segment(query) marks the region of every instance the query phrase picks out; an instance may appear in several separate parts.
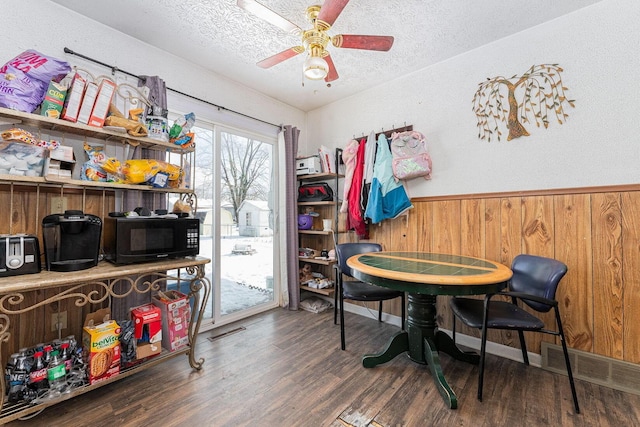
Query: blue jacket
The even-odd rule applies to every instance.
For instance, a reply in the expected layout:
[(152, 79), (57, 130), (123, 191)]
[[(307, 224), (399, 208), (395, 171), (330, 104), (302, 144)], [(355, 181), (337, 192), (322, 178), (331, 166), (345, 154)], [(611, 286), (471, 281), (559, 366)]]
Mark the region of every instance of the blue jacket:
[(372, 181), (364, 217), (370, 219), (373, 224), (378, 223), (386, 219), (396, 218), (407, 210), (413, 207), (402, 183), (395, 181), (392, 168), (392, 155), (386, 138), (384, 134), (380, 134), (378, 138), (377, 148)]

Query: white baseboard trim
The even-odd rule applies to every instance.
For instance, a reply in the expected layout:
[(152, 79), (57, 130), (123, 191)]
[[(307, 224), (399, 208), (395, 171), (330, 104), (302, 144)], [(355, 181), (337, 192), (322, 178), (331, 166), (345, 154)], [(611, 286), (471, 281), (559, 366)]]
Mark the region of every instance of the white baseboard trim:
[[(523, 363), (521, 349), (508, 346), (488, 341), (486, 351), (487, 353)], [(345, 302), (345, 311), (377, 320), (378, 311), (363, 306)], [(481, 339), (456, 332), (456, 343), (479, 352), (481, 344)], [(400, 327), (401, 325), (401, 317), (382, 312), (382, 321)], [(529, 362), (531, 366), (542, 367), (542, 358), (540, 354), (528, 352)], [(438, 329), (451, 336), (453, 331), (445, 329)]]
[[(345, 302), (345, 312), (349, 312), (377, 320), (378, 316), (378, 310), (369, 308), (364, 306), (351, 303)], [(391, 324), (401, 328), (401, 320), (400, 316), (393, 315), (386, 313), (383, 310), (382, 317), (382, 322)]]

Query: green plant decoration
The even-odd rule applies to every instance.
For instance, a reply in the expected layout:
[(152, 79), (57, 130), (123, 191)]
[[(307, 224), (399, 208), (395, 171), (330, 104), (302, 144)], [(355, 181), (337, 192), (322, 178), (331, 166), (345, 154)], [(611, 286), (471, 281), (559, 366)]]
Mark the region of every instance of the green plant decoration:
[(569, 117), (565, 110), (566, 104), (575, 108), (575, 101), (566, 98), (565, 92), (569, 89), (563, 85), (561, 75), (563, 69), (556, 64), (542, 64), (533, 66), (521, 76), (487, 78), (487, 81), (480, 83), (478, 89), (473, 98), (473, 110), (477, 117), (478, 137), (489, 142), (495, 137), (499, 142), (502, 135), (499, 124), (504, 121), (509, 131), (507, 140), (530, 135), (523, 124), (534, 121), (539, 128), (542, 124), (546, 129), (549, 124), (549, 120), (555, 118), (560, 125)]

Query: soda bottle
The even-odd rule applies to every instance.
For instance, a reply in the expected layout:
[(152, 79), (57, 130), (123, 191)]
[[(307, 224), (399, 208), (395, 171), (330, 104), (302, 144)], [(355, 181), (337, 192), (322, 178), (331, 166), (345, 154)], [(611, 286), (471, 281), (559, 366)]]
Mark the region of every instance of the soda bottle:
[(71, 355), (69, 352), (69, 342), (64, 340), (60, 346), (60, 356), (63, 361), (65, 365), (65, 368), (67, 373), (71, 370), (72, 364)]
[(64, 362), (59, 355), (58, 350), (53, 350), (51, 353), (51, 359), (47, 368), (47, 379), (49, 383), (50, 395), (54, 397), (60, 394), (66, 386), (66, 370)]
[(15, 366), (9, 377), (9, 389), (8, 398), (9, 402), (15, 403), (23, 400), (25, 390), (27, 386), (29, 378), (29, 371), (28, 367), (27, 356), (20, 355), (17, 359)]
[(70, 335), (66, 337), (63, 342), (66, 341), (70, 342), (69, 343), (69, 353), (71, 354), (75, 353), (76, 348), (77, 346), (77, 342), (74, 335)]
[(19, 353), (12, 353), (5, 367), (5, 395), (8, 395), (10, 386), (10, 379), (11, 375), (13, 372), (19, 356)]
[(29, 388), (36, 391), (40, 391), (48, 388), (49, 386), (47, 378), (47, 369), (44, 363), (43, 358), (43, 351), (37, 351), (34, 355), (34, 362), (31, 368), (29, 376)]
[(50, 362), (51, 356), (53, 349), (52, 345), (48, 344), (44, 346), (44, 352), (43, 359), (45, 366), (48, 366)]

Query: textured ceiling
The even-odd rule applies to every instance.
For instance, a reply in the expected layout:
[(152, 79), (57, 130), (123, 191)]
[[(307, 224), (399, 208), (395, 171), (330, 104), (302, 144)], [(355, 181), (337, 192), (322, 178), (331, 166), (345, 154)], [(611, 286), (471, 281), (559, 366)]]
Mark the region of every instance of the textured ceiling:
[[(100, 2), (81, 0), (50, 0), (119, 31), (183, 58), (297, 108), (307, 111), (426, 67), (599, 1), (593, 0), (350, 0), (330, 30), (329, 35), (343, 34), (392, 35), (396, 41), (389, 52), (328, 48), (340, 77), (329, 86), (323, 81), (302, 80), (302, 65), (305, 55), (299, 55), (269, 69), (258, 68), (254, 63), (291, 47), (300, 45), (300, 39), (240, 9), (233, 0), (113, 0)], [(323, 0), (259, 0), (262, 4), (304, 29), (310, 28), (304, 14), (307, 7)], [(153, 70), (140, 70), (149, 73)]]

